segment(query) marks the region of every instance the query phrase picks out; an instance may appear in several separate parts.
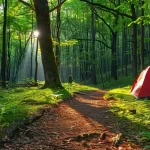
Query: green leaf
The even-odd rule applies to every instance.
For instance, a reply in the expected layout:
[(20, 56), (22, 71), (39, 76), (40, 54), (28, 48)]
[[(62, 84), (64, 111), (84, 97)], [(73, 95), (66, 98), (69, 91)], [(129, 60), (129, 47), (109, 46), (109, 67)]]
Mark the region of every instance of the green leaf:
[(144, 149), (146, 149), (150, 148), (150, 145), (146, 145), (145, 144)]

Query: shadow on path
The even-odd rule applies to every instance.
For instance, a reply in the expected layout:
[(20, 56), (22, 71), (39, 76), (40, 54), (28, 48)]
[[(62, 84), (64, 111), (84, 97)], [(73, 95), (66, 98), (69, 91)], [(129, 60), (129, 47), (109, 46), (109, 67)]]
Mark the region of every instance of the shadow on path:
[[(12, 139), (12, 143), (6, 143), (4, 150), (13, 150), (17, 149), (28, 150), (77, 150), (118, 150), (134, 150), (143, 150), (139, 146), (133, 143), (129, 142), (125, 140), (123, 142), (119, 147), (119, 148), (112, 145), (112, 142), (109, 140), (116, 135), (121, 132), (131, 132), (130, 126), (135, 125), (134, 123), (125, 118), (124, 119), (124, 124), (120, 123), (120, 118), (114, 115), (110, 110), (110, 106), (109, 101), (103, 100), (103, 96), (106, 91), (98, 90), (96, 91), (83, 91), (82, 90), (83, 94), (76, 94), (71, 100), (63, 102), (55, 108), (53, 107), (47, 110), (45, 114), (36, 122), (22, 130)], [(99, 137), (95, 138), (90, 141), (86, 140), (80, 141), (73, 141), (69, 140), (73, 137), (76, 137), (84, 133), (96, 133), (101, 133), (106, 132), (108, 136), (105, 140), (100, 140)], [(131, 139), (133, 136), (128, 137)], [(68, 138), (68, 141), (64, 140)], [(130, 128), (125, 128), (128, 126)]]
[(74, 109), (84, 116), (84, 117), (89, 119), (89, 121), (93, 122), (93, 125), (97, 126), (97, 128), (101, 126), (103, 131), (104, 130), (105, 130), (111, 133), (109, 134), (116, 133), (114, 134), (123, 133), (129, 141), (134, 141), (135, 143), (139, 143), (138, 142), (136, 138), (140, 131), (140, 129), (136, 131), (134, 129), (135, 126), (140, 126), (140, 125), (131, 121), (125, 117), (120, 118), (120, 117), (115, 115), (114, 113), (110, 111), (110, 101), (106, 100), (103, 99), (103, 95), (108, 91), (104, 91), (98, 90), (100, 91), (96, 91), (82, 92), (85, 94), (81, 95), (78, 95), (69, 102), (67, 103), (70, 107)]

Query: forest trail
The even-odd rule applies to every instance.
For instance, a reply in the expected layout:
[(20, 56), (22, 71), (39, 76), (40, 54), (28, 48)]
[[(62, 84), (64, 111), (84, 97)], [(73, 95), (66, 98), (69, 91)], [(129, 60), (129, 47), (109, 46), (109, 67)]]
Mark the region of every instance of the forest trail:
[(118, 121), (116, 116), (111, 112), (109, 111), (110, 107), (110, 101), (103, 99), (103, 96), (106, 91), (98, 90), (96, 91), (88, 91), (81, 93), (77, 93), (71, 100), (60, 103), (57, 107), (53, 108), (47, 109), (44, 115), (40, 119), (29, 126), (25, 129), (21, 130), (12, 140), (12, 143), (6, 143), (4, 149), (18, 150), (94, 150), (92, 149), (99, 150), (143, 150), (136, 145), (130, 142), (127, 142), (127, 139), (123, 138), (121, 143), (115, 143), (116, 138), (119, 137), (120, 129), (117, 125)]

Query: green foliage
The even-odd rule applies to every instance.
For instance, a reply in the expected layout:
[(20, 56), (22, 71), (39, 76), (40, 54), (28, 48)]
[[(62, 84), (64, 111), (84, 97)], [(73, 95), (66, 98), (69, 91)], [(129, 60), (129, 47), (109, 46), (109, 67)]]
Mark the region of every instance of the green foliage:
[(108, 82), (105, 82), (105, 88), (108, 89), (120, 88), (126, 86), (131, 85), (133, 82), (133, 78), (130, 76), (124, 77), (126, 76), (121, 76), (120, 75), (119, 80), (113, 80), (110, 82), (106, 81)]
[(43, 105), (53, 103), (55, 102), (56, 104), (59, 100), (58, 99), (54, 101), (54, 99), (51, 99), (49, 96), (48, 101), (45, 97), (54, 92), (49, 89), (46, 89), (44, 90), (36, 88), (13, 88), (15, 89), (2, 90), (0, 91), (0, 95), (2, 95), (0, 101), (1, 106), (0, 107), (0, 118), (1, 122), (5, 123), (9, 123), (11, 122), (27, 116), (29, 115), (35, 111), (40, 107), (43, 107)]
[[(142, 132), (139, 134), (141, 141), (146, 142), (150, 140), (150, 132), (146, 131), (148, 132), (145, 131), (143, 132)], [(148, 148), (148, 146), (149, 146), (150, 149), (150, 146), (149, 145), (147, 145), (144, 147)]]
[(143, 150), (150, 149), (150, 145), (145, 145), (144, 148), (145, 149)]
[(70, 98), (74, 91), (87, 90), (96, 89), (90, 87), (74, 83), (71, 84), (71, 86), (70, 88), (68, 84), (69, 83), (66, 83), (62, 85), (66, 88), (60, 90), (56, 89), (52, 90), (47, 88), (48, 89), (40, 89), (36, 87), (27, 87), (25, 88), (21, 87), (4, 90), (1, 89), (0, 92), (0, 126), (1, 130), (4, 126), (7, 126), (12, 122), (22, 119), (30, 115), (34, 112), (39, 108), (41, 107), (45, 107), (47, 105), (51, 105), (56, 104), (64, 99)]
[[(76, 40), (70, 40), (62, 42), (61, 41), (60, 46), (71, 46), (77, 44), (79, 42)], [(53, 45), (59, 45), (59, 43), (57, 41), (53, 40)]]
[(1, 107), (0, 112), (0, 122), (2, 123), (9, 124), (12, 120), (13, 117), (13, 121), (17, 121), (18, 119), (23, 118), (27, 116), (27, 108), (22, 106), (20, 106), (16, 104), (11, 105), (7, 104), (8, 105), (3, 105), (5, 106)]
[(67, 91), (68, 89), (71, 95), (72, 93), (73, 95), (73, 92), (83, 91), (96, 90), (97, 88), (96, 87), (92, 87), (87, 85), (78, 84), (74, 82), (71, 84), (71, 85), (67, 83), (64, 83), (63, 85)]
[[(124, 115), (129, 119), (130, 119), (134, 122), (136, 122), (142, 124), (143, 126), (147, 126), (147, 128), (149, 128), (148, 126), (150, 122), (149, 120), (150, 116), (150, 111), (149, 109), (150, 105), (150, 101), (148, 100), (136, 100), (134, 96), (130, 94), (130, 92), (131, 86), (126, 86), (128, 87), (119, 88), (111, 90), (105, 95), (105, 98), (108, 99), (108, 98), (111, 99), (111, 97), (112, 97), (117, 100), (114, 104), (112, 104), (114, 108), (115, 108), (114, 110), (116, 113), (116, 109), (119, 109), (118, 114), (120, 110), (121, 111), (124, 111)], [(129, 115), (128, 111), (135, 109), (136, 109), (136, 116), (135, 114), (133, 118)]]
[[(150, 108), (150, 100), (136, 100), (134, 96), (130, 93), (131, 86), (127, 86), (125, 87), (119, 88), (115, 88), (111, 90), (104, 96), (106, 98), (104, 99), (109, 99), (111, 104), (111, 112), (115, 114), (118, 118), (120, 123), (119, 122), (120, 127), (124, 125), (127, 130), (129, 130), (130, 134), (134, 134), (135, 136), (139, 136), (140, 140), (141, 143), (146, 142), (150, 140), (150, 131), (149, 133), (150, 127)], [(130, 122), (130, 124), (128, 127), (127, 123)], [(128, 134), (127, 132), (126, 134)]]
[(131, 26), (133, 23), (140, 24), (143, 22), (144, 25), (149, 24), (150, 24), (150, 15), (145, 15), (147, 16), (143, 16), (139, 17), (134, 21), (128, 24), (128, 26)]

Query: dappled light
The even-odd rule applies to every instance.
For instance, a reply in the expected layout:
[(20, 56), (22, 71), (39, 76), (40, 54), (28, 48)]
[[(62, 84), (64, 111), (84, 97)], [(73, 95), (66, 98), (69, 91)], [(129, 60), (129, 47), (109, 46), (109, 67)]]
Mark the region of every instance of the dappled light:
[(39, 38), (38, 37), (40, 34), (41, 33), (37, 30), (36, 29), (33, 33), (33, 35), (35, 38)]
[[(21, 66), (19, 70), (18, 81), (18, 83), (27, 83), (31, 81), (34, 81), (35, 71), (36, 64), (35, 59), (32, 59), (35, 57), (36, 53), (36, 47), (37, 39), (34, 38), (31, 44), (31, 40), (28, 42), (30, 43), (27, 48), (26, 52), (24, 56), (24, 58), (21, 64)], [(37, 54), (38, 67), (37, 65), (37, 80), (42, 81), (44, 80), (44, 75), (42, 63), (41, 58), (41, 54), (39, 51)], [(34, 34), (39, 34), (38, 32)]]
[[(87, 145), (89, 149), (90, 148), (95, 149), (107, 148), (116, 149), (115, 137), (120, 134), (128, 134), (127, 138), (124, 137), (120, 140), (122, 141), (119, 145), (119, 147), (130, 149), (138, 148), (136, 144), (128, 140), (134, 137), (133, 132), (130, 132), (131, 128), (126, 128), (125, 124), (127, 125), (132, 124), (134, 127), (135, 123), (131, 122), (127, 119), (125, 117), (122, 125), (121, 122), (117, 122), (121, 119), (113, 113), (111, 111), (109, 107), (109, 102), (100, 97), (104, 94), (99, 91), (95, 90), (91, 91), (83, 91), (82, 95), (78, 94), (76, 96), (65, 103), (62, 103), (58, 106), (47, 110), (47, 111), (41, 119), (28, 128), (28, 132), (25, 136), (17, 135), (14, 140), (17, 141), (18, 137), (21, 141), (25, 140), (26, 136), (30, 138), (34, 137), (39, 142), (42, 149), (49, 149), (54, 147), (57, 148), (64, 147), (71, 148), (72, 146), (76, 149), (85, 149)], [(37, 148), (39, 145), (33, 141), (34, 145), (29, 143), (25, 145), (26, 148)], [(14, 144), (7, 144), (12, 148), (14, 148)], [(107, 136), (102, 136), (103, 133)], [(20, 144), (17, 146), (22, 147)], [(26, 130), (22, 131), (26, 133)], [(37, 133), (38, 130), (41, 133)], [(47, 141), (44, 140), (47, 139)]]

